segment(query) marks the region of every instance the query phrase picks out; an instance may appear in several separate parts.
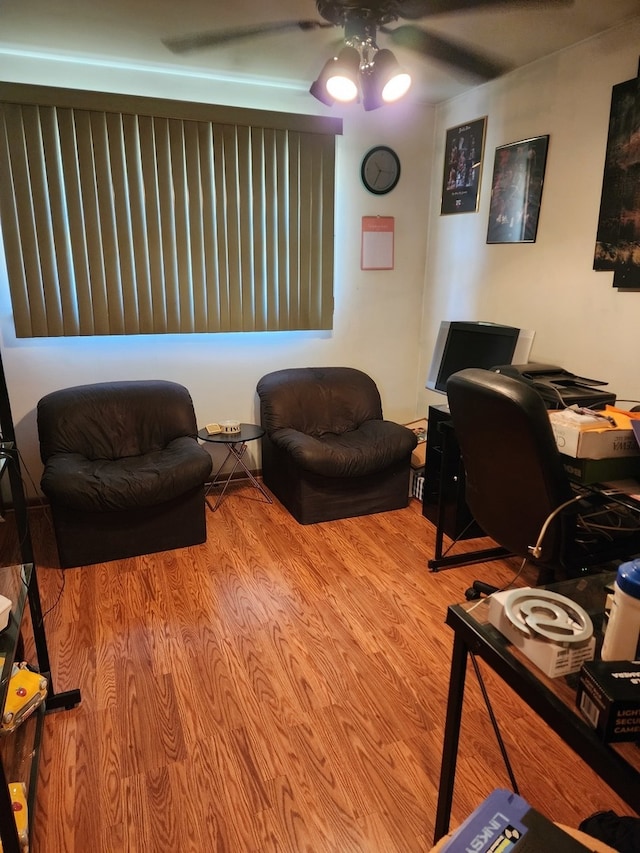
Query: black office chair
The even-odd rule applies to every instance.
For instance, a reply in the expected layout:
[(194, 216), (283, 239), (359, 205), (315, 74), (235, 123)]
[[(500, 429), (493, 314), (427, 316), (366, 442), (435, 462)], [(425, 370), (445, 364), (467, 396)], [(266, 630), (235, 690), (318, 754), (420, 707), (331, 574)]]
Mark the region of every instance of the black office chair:
[(527, 558), (539, 568), (538, 582), (542, 584), (609, 568), (611, 562), (640, 553), (640, 517), (621, 505), (609, 504), (600, 496), (581, 488), (582, 496), (572, 487), (556, 444), (545, 403), (537, 391), (521, 381), (489, 370), (470, 368), (455, 373), (448, 379), (447, 392), (452, 420), (466, 474), (466, 499), (472, 514), (486, 534), (515, 555)]

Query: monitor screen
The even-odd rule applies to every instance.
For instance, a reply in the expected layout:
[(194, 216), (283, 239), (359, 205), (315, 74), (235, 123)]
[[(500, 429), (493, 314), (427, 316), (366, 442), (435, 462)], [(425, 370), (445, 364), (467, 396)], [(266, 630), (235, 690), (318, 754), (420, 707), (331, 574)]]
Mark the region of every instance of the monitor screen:
[(446, 383), (450, 375), (460, 370), (471, 367), (490, 369), (499, 365), (528, 363), (534, 332), (498, 324), (480, 321), (443, 321), (439, 330), (426, 384), (428, 389), (446, 393)]

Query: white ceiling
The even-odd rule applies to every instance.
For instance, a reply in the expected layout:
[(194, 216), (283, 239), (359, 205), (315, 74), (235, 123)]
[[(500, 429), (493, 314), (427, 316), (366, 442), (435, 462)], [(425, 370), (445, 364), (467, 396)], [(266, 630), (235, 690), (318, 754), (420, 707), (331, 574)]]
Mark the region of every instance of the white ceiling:
[[(303, 19), (320, 20), (313, 0), (234, 0), (230, 3), (217, 0), (91, 0), (0, 0), (0, 69), (2, 53), (52, 54), (126, 64), (164, 66), (242, 79), (257, 77), (307, 89), (325, 62), (335, 51), (342, 31), (334, 28), (264, 35), (221, 47), (202, 49), (189, 54), (175, 55), (162, 43), (164, 39), (200, 32), (262, 23)], [(523, 8), (516, 0), (511, 0), (496, 9), (435, 16), (415, 23), (427, 30), (457, 41), (517, 68), (640, 15), (640, 0), (574, 0), (573, 4), (547, 2), (536, 8)], [(429, 103), (437, 103), (455, 96), (482, 81), (394, 45), (389, 45), (415, 81), (412, 96)], [(378, 44), (385, 47), (385, 36), (380, 34)]]

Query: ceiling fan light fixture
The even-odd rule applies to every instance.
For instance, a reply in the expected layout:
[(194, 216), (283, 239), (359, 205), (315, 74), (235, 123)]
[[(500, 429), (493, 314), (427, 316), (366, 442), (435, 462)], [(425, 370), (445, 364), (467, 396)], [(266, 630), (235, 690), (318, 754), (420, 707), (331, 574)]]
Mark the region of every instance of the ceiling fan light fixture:
[(406, 94), (411, 85), (411, 76), (401, 68), (394, 54), (389, 49), (381, 49), (376, 53), (372, 75), (372, 79), (384, 103), (391, 103), (397, 101)]
[(360, 55), (355, 48), (348, 46), (341, 50), (338, 56), (333, 60), (333, 64), (328, 70), (326, 81), (326, 89), (330, 96), (341, 102), (350, 102), (357, 99), (359, 91)]
[(327, 80), (331, 72), (336, 61), (335, 56), (326, 62), (317, 79), (312, 84), (309, 90), (312, 95), (321, 102), (330, 107), (334, 105), (336, 99), (331, 96), (327, 90)]

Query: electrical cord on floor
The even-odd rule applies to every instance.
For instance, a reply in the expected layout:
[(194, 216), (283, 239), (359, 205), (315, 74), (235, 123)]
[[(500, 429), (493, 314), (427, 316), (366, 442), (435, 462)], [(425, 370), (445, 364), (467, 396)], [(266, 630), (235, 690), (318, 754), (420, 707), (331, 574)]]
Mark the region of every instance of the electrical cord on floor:
[(45, 610), (41, 615), (40, 626), (42, 626), (46, 617), (54, 610), (56, 609), (60, 601), (65, 588), (66, 580), (66, 576), (64, 570), (60, 570), (62, 571), (62, 582), (55, 600), (52, 605)]
[[(471, 612), (478, 606), (485, 602), (486, 599), (499, 592), (502, 592), (508, 589), (521, 575), (528, 561), (528, 556), (522, 559), (520, 567), (509, 581), (501, 587), (495, 588), (484, 598), (480, 597), (475, 603), (474, 605), (468, 608), (467, 612)], [(473, 600), (468, 594), (466, 596), (468, 600)]]
[(469, 654), (475, 673), (490, 719), (510, 782), (512, 791), (516, 794), (520, 794), (519, 789), (507, 751), (493, 710), (482, 674), (479, 668), (475, 654), (470, 651)]

